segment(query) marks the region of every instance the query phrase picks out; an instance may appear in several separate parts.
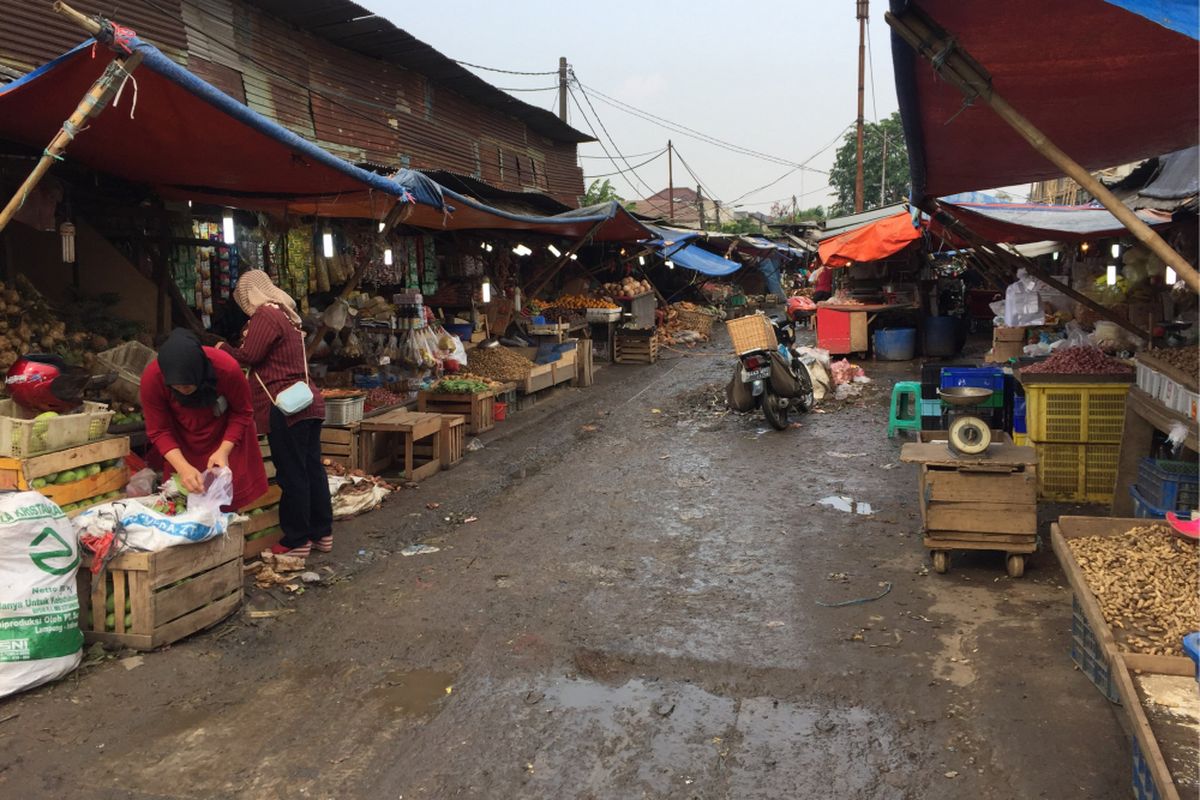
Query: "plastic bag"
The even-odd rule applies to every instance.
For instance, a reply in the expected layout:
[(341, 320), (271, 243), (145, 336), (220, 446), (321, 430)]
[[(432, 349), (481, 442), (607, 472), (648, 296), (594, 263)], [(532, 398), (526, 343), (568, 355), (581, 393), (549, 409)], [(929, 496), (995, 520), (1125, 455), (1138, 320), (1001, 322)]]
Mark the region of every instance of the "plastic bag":
[(1005, 323), (1007, 327), (1022, 327), (1042, 325), (1044, 321), (1037, 281), (1022, 269), (1017, 272), (1017, 281), (1007, 287), (1005, 295)]
[(78, 538), (60, 508), (35, 491), (0, 495), (0, 670), (0, 698), (66, 676), (80, 664), (83, 636), (79, 626), (79, 604), (76, 585), (76, 575), (80, 560)]
[(147, 467), (139, 471), (132, 476), (126, 486), (124, 494), (128, 497), (143, 497), (153, 494), (157, 480), (157, 473), (152, 469)]
[(203, 475), (205, 491), (188, 495), (186, 511), (172, 517), (154, 508), (160, 497), (132, 498), (92, 507), (73, 519), (76, 531), (82, 536), (104, 541), (109, 533), (117, 533), (123, 550), (152, 552), (183, 544), (202, 542), (226, 534), (233, 514), (222, 512), (220, 508), (231, 504), (233, 495), (232, 472), (227, 468), (206, 471)]

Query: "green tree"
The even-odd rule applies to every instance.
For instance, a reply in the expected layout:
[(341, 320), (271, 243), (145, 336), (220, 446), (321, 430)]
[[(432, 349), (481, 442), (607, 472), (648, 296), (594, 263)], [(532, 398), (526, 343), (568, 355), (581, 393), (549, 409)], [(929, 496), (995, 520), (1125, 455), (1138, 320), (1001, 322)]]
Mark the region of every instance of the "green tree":
[(741, 219), (722, 223), (719, 231), (723, 233), (742, 234), (760, 233), (763, 227), (758, 219), (747, 216)]
[[(863, 169), (864, 173), (864, 211), (905, 200), (908, 196), (910, 179), (908, 158), (899, 111), (878, 123), (864, 123)], [(837, 203), (829, 210), (832, 216), (854, 213), (856, 166), (856, 131), (850, 130), (837, 151), (834, 164), (829, 173), (829, 183), (837, 195)], [(885, 136), (887, 149), (886, 183), (881, 200), (881, 185), (883, 161), (883, 147)]]
[(583, 199), (583, 206), (589, 206), (609, 202), (614, 200), (624, 205), (625, 201), (616, 191), (609, 179), (600, 180), (596, 178), (588, 187)]
[(820, 205), (806, 209), (797, 209), (794, 213), (791, 203), (777, 202), (772, 204), (770, 214), (773, 221), (780, 223), (796, 223), (806, 221), (820, 221), (826, 218), (825, 209)]

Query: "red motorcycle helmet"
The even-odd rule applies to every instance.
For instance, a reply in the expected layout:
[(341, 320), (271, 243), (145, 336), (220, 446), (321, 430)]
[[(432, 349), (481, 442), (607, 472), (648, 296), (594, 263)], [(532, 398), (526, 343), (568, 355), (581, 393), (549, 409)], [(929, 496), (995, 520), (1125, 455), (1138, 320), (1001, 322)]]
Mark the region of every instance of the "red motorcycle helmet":
[(44, 354), (26, 354), (17, 360), (7, 372), (5, 381), (9, 394), (18, 405), (29, 411), (40, 413), (50, 411), (61, 413), (70, 412), (79, 406), (82, 387), (76, 376), (67, 374), (69, 369), (63, 360), (56, 356)]

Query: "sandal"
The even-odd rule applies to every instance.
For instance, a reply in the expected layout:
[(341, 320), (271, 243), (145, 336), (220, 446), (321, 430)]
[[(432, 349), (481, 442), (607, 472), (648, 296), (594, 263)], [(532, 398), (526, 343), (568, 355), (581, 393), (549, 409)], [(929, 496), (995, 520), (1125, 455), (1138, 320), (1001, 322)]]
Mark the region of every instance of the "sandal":
[(301, 558), (307, 558), (311, 552), (311, 547), (310, 542), (298, 547), (290, 548), (281, 543), (277, 543), (271, 546), (270, 551), (277, 555), (286, 555)]
[(328, 535), (311, 541), (311, 545), (312, 549), (322, 553), (331, 553), (333, 546), (333, 535)]

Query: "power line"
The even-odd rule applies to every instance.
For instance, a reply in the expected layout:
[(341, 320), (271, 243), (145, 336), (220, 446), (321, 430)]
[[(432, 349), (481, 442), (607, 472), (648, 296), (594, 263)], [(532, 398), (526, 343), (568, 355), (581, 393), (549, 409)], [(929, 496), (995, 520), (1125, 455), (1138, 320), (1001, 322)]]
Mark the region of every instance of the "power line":
[[(796, 166), (776, 179), (762, 186), (747, 192), (735, 199), (731, 204), (736, 204), (742, 199), (772, 186), (780, 182), (792, 174), (800, 170), (802, 166)], [(845, 132), (856, 125), (856, 122), (852, 122), (843, 128), (831, 142), (827, 144), (807, 159), (808, 162), (815, 158), (835, 144), (840, 141)]]
[(461, 66), (493, 72), (513, 75), (530, 76), (547, 76), (559, 74), (557, 70), (545, 71), (520, 71), (497, 68), (480, 65), (458, 60), (452, 60), (457, 64)]
[(493, 87), (507, 92), (536, 92), (557, 90), (560, 88), (557, 84), (553, 86), (532, 88), (516, 87)]
[(579, 88), (595, 119), (618, 155), (626, 165), (635, 178), (645, 186), (651, 195), (655, 194), (657, 191), (644, 181), (636, 172), (630, 164), (627, 158), (623, 155), (592, 104), (587, 92), (577, 77), (573, 69), (570, 69), (570, 76)]
[(594, 138), (618, 172), (625, 181), (634, 194), (640, 194), (640, 191), (629, 179), (614, 158), (609, 154), (608, 150), (600, 136), (585, 113), (576, 96), (572, 87), (568, 84), (568, 94), (579, 112), (580, 116), (588, 127)]
[(786, 166), (802, 166), (806, 169), (810, 169), (804, 164), (799, 164), (792, 160), (769, 154), (726, 141), (636, 107), (607, 95), (592, 87), (585, 87), (603, 102), (623, 112), (642, 119), (665, 129), (735, 153)]
[[(630, 166), (630, 169), (636, 169), (642, 167), (655, 161), (662, 157), (667, 152), (665, 148), (652, 157), (638, 164)], [(610, 177), (621, 173), (617, 172), (612, 172), (603, 174), (589, 175), (585, 173), (584, 177), (590, 180), (594, 179)]]
[(868, 63), (869, 67), (869, 78), (870, 82), (873, 120), (877, 123), (879, 122), (876, 103), (876, 91), (874, 81), (873, 58), (870, 34), (870, 26), (868, 22), (866, 26), (867, 50)]
[[(630, 154), (627, 158), (642, 158), (659, 153), (663, 152), (663, 150), (657, 151), (649, 151), (637, 154)], [(592, 155), (578, 154), (577, 157), (581, 159), (603, 159), (608, 157), (601, 155)]]
[(714, 201), (719, 207), (720, 202), (715, 193), (703, 182), (678, 151), (678, 148), (675, 148), (676, 154), (679, 158), (681, 163), (690, 176), (697, 182), (698, 186), (709, 194), (710, 199)]

